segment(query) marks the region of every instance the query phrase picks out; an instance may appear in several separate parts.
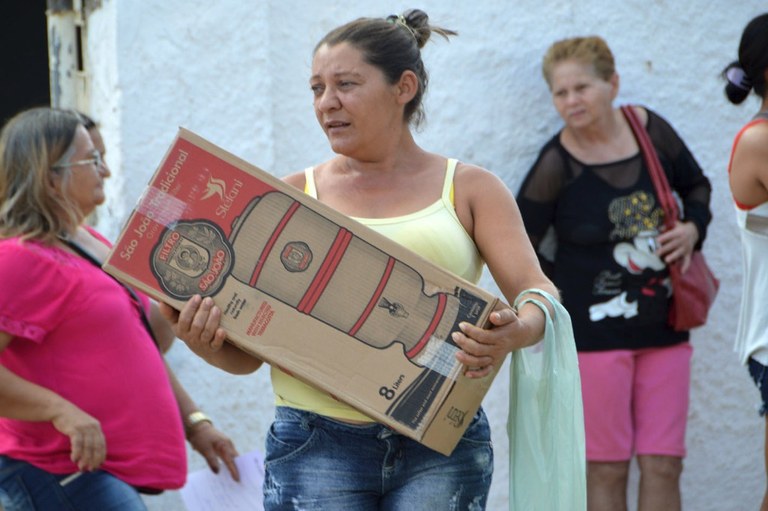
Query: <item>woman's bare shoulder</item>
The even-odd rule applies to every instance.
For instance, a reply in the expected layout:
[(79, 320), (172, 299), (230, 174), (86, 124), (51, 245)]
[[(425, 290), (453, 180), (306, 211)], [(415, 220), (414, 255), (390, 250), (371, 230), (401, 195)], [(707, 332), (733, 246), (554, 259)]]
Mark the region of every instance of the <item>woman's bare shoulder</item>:
[(467, 187), (471, 189), (483, 190), (487, 187), (504, 186), (503, 181), (494, 173), (487, 169), (477, 165), (469, 163), (459, 162), (457, 165), (454, 177), (454, 182), (458, 188), (460, 185), (462, 188)]
[(292, 186), (301, 190), (305, 188), (306, 179), (304, 171), (300, 171), (289, 175), (282, 178), (284, 182)]
[(744, 129), (741, 137), (741, 141), (749, 146), (753, 146), (758, 149), (768, 150), (768, 122), (755, 122), (745, 128)]

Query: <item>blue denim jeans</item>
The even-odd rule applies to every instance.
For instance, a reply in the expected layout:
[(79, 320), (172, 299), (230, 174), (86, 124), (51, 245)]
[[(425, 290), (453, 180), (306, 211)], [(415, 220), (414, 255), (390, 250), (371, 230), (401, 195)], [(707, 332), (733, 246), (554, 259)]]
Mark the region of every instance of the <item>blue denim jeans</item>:
[(286, 407), (277, 407), (275, 420), (267, 436), (266, 445), (264, 495), (264, 511), (311, 509), (315, 511), (353, 510), (358, 511), (438, 511), (485, 510), (493, 470), (493, 454), (488, 421), (482, 409), (478, 412), (451, 456), (442, 455), (380, 424), (353, 425), (311, 413)]
[(83, 473), (67, 483), (67, 475), (56, 475), (40, 469), (28, 463), (12, 459), (5, 456), (0, 456), (0, 504), (4, 511), (146, 511), (147, 509), (139, 493), (131, 486), (103, 471)]
[(759, 411), (760, 416), (765, 416), (768, 411), (768, 368), (764, 366), (752, 358), (748, 359), (748, 367), (750, 374), (758, 389), (761, 395), (761, 404)]

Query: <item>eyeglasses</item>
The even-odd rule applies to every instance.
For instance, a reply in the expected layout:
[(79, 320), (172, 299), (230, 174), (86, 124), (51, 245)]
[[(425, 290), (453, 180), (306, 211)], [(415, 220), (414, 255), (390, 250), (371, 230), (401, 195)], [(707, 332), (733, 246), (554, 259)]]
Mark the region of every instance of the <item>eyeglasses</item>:
[(88, 165), (92, 164), (97, 167), (101, 167), (104, 163), (101, 154), (96, 150), (91, 158), (77, 161), (54, 165), (53, 167), (54, 169), (71, 167), (84, 165)]

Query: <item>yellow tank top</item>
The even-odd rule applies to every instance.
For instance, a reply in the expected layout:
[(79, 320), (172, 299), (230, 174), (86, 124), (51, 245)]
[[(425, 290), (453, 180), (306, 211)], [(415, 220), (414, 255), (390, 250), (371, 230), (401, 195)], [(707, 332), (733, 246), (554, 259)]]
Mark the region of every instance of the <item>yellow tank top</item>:
[[(457, 163), (456, 159), (448, 159), (441, 199), (417, 212), (397, 217), (372, 219), (353, 217), (352, 218), (408, 248), (437, 265), (473, 283), (478, 283), (484, 264), (472, 239), (464, 228), (456, 214), (453, 203), (453, 179)], [(272, 366), (271, 374), (276, 406), (286, 406), (309, 411), (326, 416), (349, 420), (370, 421), (368, 417), (324, 392), (309, 386)], [(305, 169), (305, 193), (317, 199), (313, 168)]]

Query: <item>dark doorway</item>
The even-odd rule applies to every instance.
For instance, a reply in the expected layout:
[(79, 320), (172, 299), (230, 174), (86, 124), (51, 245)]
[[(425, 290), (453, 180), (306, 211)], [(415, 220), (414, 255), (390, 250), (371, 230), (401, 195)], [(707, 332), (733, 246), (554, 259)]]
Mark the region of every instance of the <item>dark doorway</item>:
[(0, 124), (4, 124), (6, 120), (21, 110), (35, 106), (46, 106), (50, 104), (49, 72), (47, 38), (46, 0), (3, 1), (3, 8), (0, 12)]

